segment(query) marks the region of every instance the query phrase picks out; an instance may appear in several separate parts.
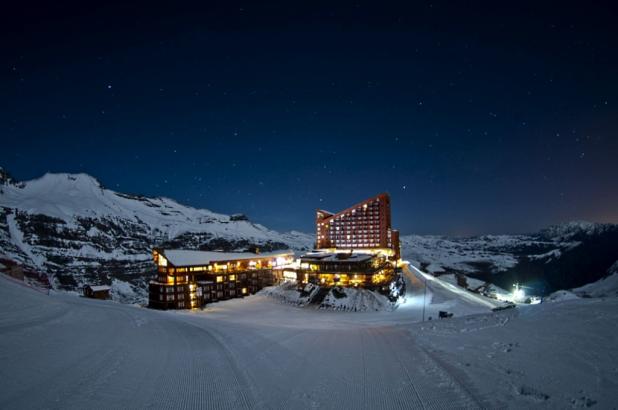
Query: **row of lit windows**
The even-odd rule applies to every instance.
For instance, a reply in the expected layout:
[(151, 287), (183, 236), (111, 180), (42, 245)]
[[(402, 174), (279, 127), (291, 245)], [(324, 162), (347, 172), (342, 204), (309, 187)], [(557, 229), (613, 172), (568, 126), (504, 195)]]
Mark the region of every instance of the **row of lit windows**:
[[(336, 225), (343, 225), (353, 223), (369, 222), (377, 220), (381, 219), (380, 218), (379, 216), (370, 216), (366, 217), (358, 217), (352, 218), (345, 220), (334, 221), (333, 220), (332, 225), (338, 226)], [(328, 228), (328, 223), (323, 223), (324, 226), (325, 224)]]
[(335, 242), (344, 242), (348, 243), (355, 242), (374, 242), (379, 241), (379, 238), (358, 238), (360, 239), (355, 238), (349, 239), (351, 238), (336, 238), (332, 240)]
[[(343, 219), (347, 217), (355, 217), (358, 210), (359, 215), (379, 215), (379, 198), (375, 201), (370, 203), (366, 203), (361, 206), (350, 211), (351, 212), (339, 215), (335, 215), (334, 219), (334, 223), (336, 223), (338, 219)], [(323, 214), (319, 213), (320, 217)], [(322, 223), (319, 224), (322, 225)]]
[(377, 247), (381, 245), (377, 243), (370, 243), (366, 242), (360, 243), (353, 242), (355, 243), (343, 242), (335, 242), (336, 246), (341, 247), (356, 247), (360, 246), (369, 247)]
[(330, 234), (340, 234), (353, 232), (360, 233), (379, 233), (380, 229), (376, 227), (369, 227), (371, 228), (363, 227), (353, 227), (344, 229), (341, 230), (329, 231)]
[(365, 229), (378, 229), (380, 225), (379, 223), (362, 224), (360, 223), (358, 224), (348, 224), (341, 226), (330, 227), (329, 229), (330, 231), (337, 230), (342, 230), (349, 229), (357, 227)]
[(331, 238), (334, 240), (366, 240), (364, 241), (371, 240), (379, 240), (380, 236), (376, 235), (370, 235), (372, 236), (364, 235), (338, 235)]

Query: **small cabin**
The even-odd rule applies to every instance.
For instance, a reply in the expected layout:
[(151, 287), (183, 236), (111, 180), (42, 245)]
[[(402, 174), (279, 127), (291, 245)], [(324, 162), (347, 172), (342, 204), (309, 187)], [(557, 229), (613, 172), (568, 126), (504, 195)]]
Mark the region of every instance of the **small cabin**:
[(83, 287), (83, 296), (89, 298), (105, 300), (110, 299), (110, 293), (111, 287), (104, 285), (87, 285)]

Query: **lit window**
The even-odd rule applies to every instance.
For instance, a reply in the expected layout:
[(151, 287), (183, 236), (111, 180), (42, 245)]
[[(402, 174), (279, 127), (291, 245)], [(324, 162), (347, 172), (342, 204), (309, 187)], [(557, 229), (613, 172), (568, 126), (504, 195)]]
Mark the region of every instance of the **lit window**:
[(236, 280), (236, 276), (234, 275), (230, 275), (229, 278), (230, 281), (234, 281)]
[(221, 276), (217, 276), (216, 278), (216, 282), (219, 283), (223, 282), (223, 277)]

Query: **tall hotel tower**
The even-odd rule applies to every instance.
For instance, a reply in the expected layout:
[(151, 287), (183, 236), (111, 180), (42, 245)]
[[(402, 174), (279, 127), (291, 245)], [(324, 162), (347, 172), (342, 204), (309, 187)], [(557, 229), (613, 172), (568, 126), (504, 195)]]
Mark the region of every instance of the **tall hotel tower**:
[(399, 259), (400, 255), (399, 238), (399, 232), (391, 228), (391, 221), (390, 198), (388, 194), (382, 193), (335, 214), (322, 210), (317, 210), (316, 221), (317, 234), (316, 249), (372, 250), (385, 252), (390, 258)]

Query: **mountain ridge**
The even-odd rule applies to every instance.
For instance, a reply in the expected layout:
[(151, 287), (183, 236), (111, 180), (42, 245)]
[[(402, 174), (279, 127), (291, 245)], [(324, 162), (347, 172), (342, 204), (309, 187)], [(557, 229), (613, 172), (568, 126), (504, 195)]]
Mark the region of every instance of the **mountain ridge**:
[[(135, 291), (143, 292), (153, 268), (150, 258), (151, 249), (156, 246), (214, 250), (249, 250), (257, 248), (264, 250), (288, 249), (305, 250), (312, 246), (314, 236), (296, 231), (281, 233), (252, 222), (244, 215), (227, 215), (183, 205), (169, 198), (154, 198), (117, 192), (103, 187), (97, 179), (87, 174), (49, 173), (31, 181), (17, 182), (6, 171), (1, 170), (0, 199), (0, 257), (12, 260), (31, 270), (47, 274), (55, 288), (73, 291), (86, 283), (102, 283), (129, 282)], [(119, 283), (118, 288), (127, 289), (126, 284)]]
[[(104, 187), (96, 178), (84, 173), (48, 173), (30, 181), (17, 181), (4, 169), (0, 167), (0, 257), (14, 261), (33, 271), (47, 274), (56, 289), (74, 290), (86, 283), (116, 284), (119, 292), (130, 289), (143, 297), (153, 266), (150, 258), (152, 247), (237, 251), (260, 249), (267, 251), (288, 248), (300, 251), (312, 249), (315, 236), (297, 231), (278, 232), (252, 222), (243, 214), (228, 215), (184, 205), (170, 198), (121, 193)], [(422, 268), (437, 275), (444, 273), (459, 273), (507, 288), (516, 282), (531, 284), (541, 295), (555, 290), (575, 288), (598, 280), (607, 275), (608, 269), (618, 258), (618, 225), (574, 221), (548, 227), (532, 234), (501, 235), (485, 235), (461, 238), (432, 235), (405, 235), (401, 237), (403, 257), (418, 263)]]

